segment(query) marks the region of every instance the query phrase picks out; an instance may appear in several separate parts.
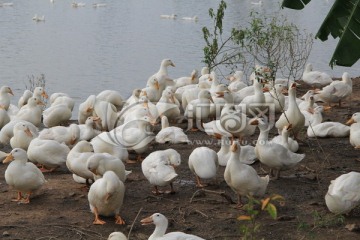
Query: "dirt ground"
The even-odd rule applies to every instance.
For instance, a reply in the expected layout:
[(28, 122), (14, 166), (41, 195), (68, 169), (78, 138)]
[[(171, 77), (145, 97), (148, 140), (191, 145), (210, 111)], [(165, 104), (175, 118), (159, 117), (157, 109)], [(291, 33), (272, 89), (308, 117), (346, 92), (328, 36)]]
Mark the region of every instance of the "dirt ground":
[[(74, 182), (70, 173), (65, 167), (52, 173), (44, 173), (48, 181), (38, 192), (33, 195), (30, 204), (18, 204), (10, 200), (17, 194), (8, 188), (3, 175), (8, 165), (0, 164), (0, 239), (106, 239), (112, 231), (121, 231), (128, 236), (130, 231), (130, 239), (137, 240), (147, 239), (154, 230), (154, 225), (141, 226), (140, 220), (156, 212), (164, 214), (170, 220), (168, 231), (181, 231), (197, 235), (207, 239), (232, 240), (242, 238), (241, 226), (246, 226), (246, 222), (237, 220), (238, 216), (245, 214), (243, 210), (236, 209), (225, 196), (230, 196), (235, 203), (236, 197), (223, 179), (224, 167), (218, 167), (218, 184), (210, 181), (204, 192), (195, 186), (195, 178), (190, 171), (187, 164), (188, 158), (193, 149), (200, 146), (194, 140), (211, 140), (207, 146), (218, 152), (220, 146), (218, 141), (209, 137), (203, 132), (188, 132), (188, 136), (194, 144), (153, 144), (151, 148), (144, 156), (155, 150), (175, 149), (182, 155), (182, 165), (177, 169), (178, 177), (174, 184), (176, 194), (155, 196), (151, 192), (152, 188), (141, 172), (141, 164), (127, 164), (126, 168), (132, 172), (125, 183), (126, 191), (124, 202), (120, 213), (127, 225), (116, 225), (113, 218), (103, 218), (107, 223), (101, 226), (92, 224), (94, 216), (89, 209), (86, 190), (81, 185)], [(346, 138), (307, 139), (305, 130), (301, 135), (300, 152), (306, 154), (305, 159), (293, 170), (284, 171), (280, 179), (270, 181), (266, 195), (279, 194), (285, 198), (285, 206), (277, 205), (278, 219), (274, 220), (266, 213), (261, 213), (256, 220), (260, 225), (253, 239), (360, 239), (360, 235), (356, 230), (356, 226), (360, 226), (360, 211), (357, 209), (348, 216), (335, 216), (328, 211), (324, 199), (330, 181), (342, 174), (352, 171), (360, 172), (359, 151), (354, 149)], [(334, 107), (331, 112), (325, 114), (324, 119), (333, 121), (346, 122), (354, 112), (360, 111), (360, 78), (353, 79), (353, 93), (351, 101), (346, 101), (342, 107)], [(268, 168), (257, 162), (252, 165), (260, 175), (265, 175)], [(1, 146), (0, 150), (7, 152), (11, 150), (10, 146)], [(345, 227), (355, 223), (355, 231), (350, 231)], [(298, 92), (298, 96), (306, 91), (303, 83)], [(253, 139), (257, 139), (257, 131)], [(185, 128), (186, 124), (180, 126)], [(275, 133), (274, 128), (271, 135)]]

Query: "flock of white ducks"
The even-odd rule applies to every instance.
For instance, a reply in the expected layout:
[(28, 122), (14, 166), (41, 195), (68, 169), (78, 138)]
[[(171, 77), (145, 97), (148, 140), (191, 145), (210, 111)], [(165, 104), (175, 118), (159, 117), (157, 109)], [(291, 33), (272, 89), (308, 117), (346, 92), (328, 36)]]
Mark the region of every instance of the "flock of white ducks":
[[(304, 154), (295, 153), (299, 150), (299, 132), (306, 127), (303, 110), (311, 115), (307, 133), (308, 137), (349, 137), (350, 144), (356, 148), (360, 148), (360, 113), (354, 113), (346, 125), (336, 122), (322, 122), (321, 115), (325, 107), (314, 104), (315, 100), (327, 103), (339, 102), (347, 98), (352, 92), (352, 82), (348, 74), (344, 73), (342, 81), (332, 81), (320, 80), (316, 75), (325, 76), (316, 72), (312, 73), (311, 66), (306, 68), (303, 80), (311, 86), (323, 86), (323, 90), (310, 90), (304, 97), (307, 102), (300, 104), (303, 100), (296, 98), (297, 83), (292, 82), (287, 87), (283, 81), (274, 85), (267, 84), (255, 76), (252, 86), (248, 86), (243, 77), (243, 72), (238, 71), (231, 77), (229, 85), (222, 84), (214, 71), (203, 68), (199, 77), (195, 69), (190, 75), (174, 79), (169, 76), (167, 67), (176, 67), (170, 59), (164, 59), (161, 63), (158, 71), (149, 77), (143, 89), (134, 89), (129, 99), (125, 99), (115, 90), (106, 90), (96, 95), (91, 95), (79, 105), (78, 123), (68, 124), (76, 102), (67, 93), (55, 93), (50, 96), (49, 107), (42, 101), (48, 97), (43, 87), (36, 87), (33, 92), (26, 90), (19, 100), (17, 106), (11, 104), (12, 91), (10, 87), (4, 85), (0, 90), (0, 112), (2, 119), (0, 134), (0, 143), (9, 145), (14, 149), (5, 157), (4, 164), (11, 161), (5, 173), (5, 179), (8, 185), (19, 193), (15, 201), (29, 203), (31, 194), (42, 186), (46, 181), (42, 172), (56, 171), (59, 167), (66, 167), (73, 175), (75, 181), (79, 183), (87, 183), (90, 188), (88, 195), (89, 206), (95, 217), (94, 224), (105, 224), (99, 216), (114, 216), (116, 224), (126, 224), (120, 215), (124, 197), (127, 175), (132, 173), (126, 170), (126, 164), (132, 162), (139, 163), (143, 154), (148, 153), (151, 144), (186, 144), (191, 142), (184, 130), (169, 123), (188, 121), (190, 130), (203, 130), (209, 135), (221, 140), (221, 149), (217, 152), (206, 146), (195, 148), (188, 158), (188, 168), (195, 176), (194, 186), (201, 187), (207, 186), (203, 181), (210, 179), (216, 180), (219, 166), (225, 167), (224, 178), (227, 184), (238, 196), (238, 208), (242, 205), (241, 198), (249, 195), (260, 197), (265, 194), (272, 174), (278, 179), (281, 171), (296, 167), (305, 158)], [(149, 153), (141, 163), (142, 174), (154, 188), (153, 194), (163, 194), (159, 187), (170, 186), (169, 194), (175, 192), (173, 184), (178, 175), (175, 168), (182, 164), (181, 155), (169, 146), (170, 149)], [(331, 182), (326, 200), (329, 210), (336, 213), (347, 212), (359, 204), (359, 196), (356, 185), (359, 180), (358, 173), (350, 173)], [(164, 239), (171, 236), (189, 236), (184, 233), (177, 232), (165, 234), (167, 227), (167, 218), (158, 212), (150, 217), (142, 220), (143, 224), (155, 223), (156, 229), (149, 239)], [(256, 115), (266, 104), (274, 104), (274, 112), (281, 114), (277, 120), (275, 116)], [(260, 176), (251, 165), (258, 160), (270, 169), (269, 175)], [(256, 145), (241, 146), (239, 142), (255, 134), (257, 126), (260, 131)], [(269, 140), (269, 132), (275, 125), (280, 135)], [(129, 159), (130, 152), (135, 152), (138, 157), (134, 162)], [(155, 135), (154, 128), (161, 120), (161, 130)], [(119, 233), (115, 233), (108, 238), (112, 239), (117, 235), (127, 239)], [(328, 91), (337, 97), (327, 98)], [(192, 239), (203, 239), (192, 235)], [(286, 88), (289, 96), (284, 95)], [(252, 109), (250, 105), (259, 106)], [(348, 196), (343, 199), (338, 196)]]

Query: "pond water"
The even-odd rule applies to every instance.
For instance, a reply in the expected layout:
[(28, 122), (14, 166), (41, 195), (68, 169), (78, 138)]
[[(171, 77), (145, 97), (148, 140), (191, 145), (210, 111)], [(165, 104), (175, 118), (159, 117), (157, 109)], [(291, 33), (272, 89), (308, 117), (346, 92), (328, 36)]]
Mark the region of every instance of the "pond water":
[[(212, 8), (216, 9), (220, 1), (196, 0), (104, 0), (105, 7), (93, 8), (93, 1), (84, 1), (85, 6), (76, 8), (71, 6), (71, 0), (37, 0), (28, 1), (14, 0), (11, 7), (0, 7), (0, 79), (2, 85), (9, 85), (15, 93), (13, 100), (15, 105), (24, 90), (30, 76), (46, 75), (46, 89), (49, 94), (56, 92), (65, 92), (77, 100), (73, 116), (77, 115), (78, 104), (84, 101), (90, 94), (96, 94), (105, 89), (118, 90), (126, 99), (131, 93), (132, 89), (144, 87), (149, 76), (157, 71), (162, 59), (171, 58), (177, 67), (169, 69), (169, 73), (173, 78), (189, 75), (193, 69), (201, 69), (204, 65), (202, 61), (204, 42), (202, 34), (202, 27), (212, 25), (207, 9)], [(312, 1), (302, 12), (286, 9), (282, 10), (285, 15), (302, 29), (315, 34), (331, 6), (332, 0)], [(225, 15), (225, 28), (229, 30), (236, 25), (247, 22), (248, 15), (253, 9), (268, 15), (279, 8), (277, 1), (263, 1), (262, 6), (251, 4), (252, 0), (228, 0)], [(309, 61), (319, 70), (328, 72), (332, 76), (340, 77), (343, 71), (347, 71), (353, 76), (360, 76), (359, 64), (351, 68), (336, 67), (332, 70), (328, 64), (337, 41), (332, 40), (327, 42), (315, 41)], [(177, 20), (159, 18), (161, 14), (177, 14)], [(45, 17), (45, 21), (36, 22), (31, 19), (35, 14)], [(181, 17), (190, 17), (198, 15), (198, 21), (184, 21)]]

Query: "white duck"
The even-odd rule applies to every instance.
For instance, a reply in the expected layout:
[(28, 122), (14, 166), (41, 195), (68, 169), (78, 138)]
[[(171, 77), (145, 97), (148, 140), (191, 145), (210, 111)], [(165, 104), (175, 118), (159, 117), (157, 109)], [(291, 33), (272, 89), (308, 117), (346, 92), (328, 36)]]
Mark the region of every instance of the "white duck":
[(218, 158), (218, 162), (220, 166), (226, 166), (227, 163), (229, 159), (231, 154), (230, 149), (230, 139), (226, 136), (222, 136), (221, 141), (221, 147), (219, 151), (217, 152)]
[(65, 124), (71, 119), (72, 113), (71, 109), (65, 104), (60, 104), (56, 105), (53, 105), (43, 111), (43, 123), (45, 127), (49, 128), (60, 125)]
[(127, 174), (129, 174), (129, 172), (125, 170), (125, 166), (123, 162), (118, 158), (108, 153), (94, 153), (87, 161), (87, 167), (94, 175), (94, 179), (96, 180), (100, 178), (104, 175), (106, 171), (113, 171), (119, 178), (122, 182), (125, 182)]
[(356, 112), (358, 113), (354, 113), (351, 118), (347, 121), (346, 125), (351, 125), (350, 128), (350, 135), (349, 137), (350, 143), (354, 148), (359, 149), (360, 147), (360, 112)]
[(180, 109), (178, 105), (176, 104), (176, 100), (174, 94), (171, 90), (167, 89), (165, 89), (162, 93), (160, 100), (156, 103), (156, 107), (160, 116), (166, 116), (170, 122), (176, 122), (180, 117)]
[(285, 147), (279, 144), (269, 142), (268, 136), (270, 129), (268, 122), (264, 119), (259, 118), (252, 121), (251, 124), (259, 126), (260, 132), (255, 148), (255, 152), (260, 162), (264, 164), (270, 168), (272, 173), (272, 170), (276, 170), (275, 178), (278, 179), (280, 176), (280, 171), (290, 169), (295, 167), (298, 163), (304, 159), (305, 154), (300, 154), (294, 153)]
[(42, 109), (38, 106), (40, 105), (44, 105), (44, 104), (41, 100), (37, 98), (31, 97), (28, 101), (28, 103), (21, 108), (17, 114), (16, 113), (15, 119), (22, 120), (24, 120), (30, 122), (36, 126), (40, 126), (41, 122), (42, 114)]
[(139, 105), (141, 105), (147, 107), (150, 113), (150, 115), (149, 117), (153, 118), (154, 122), (155, 120), (156, 122), (159, 117), (159, 113), (155, 104), (150, 101), (149, 100), (147, 96), (145, 95), (146, 96), (141, 96), (139, 100)]
[(84, 124), (82, 124), (78, 125), (80, 131), (80, 135), (79, 140), (85, 140), (89, 141), (96, 136), (102, 132), (96, 129), (96, 124), (100, 122), (100, 118), (98, 117), (88, 117)]
[(324, 111), (324, 107), (323, 106), (319, 106), (314, 109), (313, 120), (312, 124), (308, 127), (307, 132), (307, 136), (310, 137), (348, 137), (350, 133), (350, 127), (338, 122), (322, 122), (322, 112)]
[(30, 130), (33, 136), (38, 136), (39, 132), (37, 127), (31, 123), (27, 121), (21, 120), (17, 120), (15, 119), (6, 124), (0, 131), (0, 142), (4, 144), (8, 144), (10, 143), (10, 139), (14, 136), (14, 134), (13, 130), (15, 125), (20, 122), (24, 123)]
[(50, 98), (51, 107), (58, 105), (66, 105), (71, 111), (72, 112), (74, 108), (75, 104), (75, 100), (68, 95), (64, 93), (53, 93)]
[(108, 239), (106, 240), (128, 240), (128, 238), (121, 232), (112, 232), (108, 237)]
[[(171, 79), (168, 75), (168, 67), (170, 66), (175, 67), (174, 63), (169, 59), (163, 59), (161, 62), (160, 67), (157, 73), (153, 74), (148, 80), (147, 85), (151, 86), (150, 85), (150, 81), (155, 78), (157, 79), (160, 93), (168, 86), (172, 86), (176, 84), (175, 83), (172, 78)], [(161, 95), (159, 95), (157, 100), (156, 101), (160, 98)]]
[(13, 149), (16, 148), (20, 148), (25, 150), (26, 151), (27, 150), (30, 143), (37, 135), (33, 135), (31, 131), (30, 130), (28, 125), (22, 122), (19, 122), (15, 124), (13, 131), (13, 136), (10, 140), (10, 144)]
[(35, 138), (30, 143), (27, 152), (29, 160), (42, 166), (41, 171), (44, 172), (51, 172), (60, 167), (65, 166), (66, 161), (68, 153), (70, 152), (70, 148), (66, 145), (64, 143), (60, 143), (54, 140), (49, 140), (45, 139)]
[(279, 134), (281, 134), (282, 129), (290, 124), (292, 124), (292, 132), (294, 135), (295, 139), (297, 138), (298, 134), (305, 124), (305, 118), (298, 106), (296, 100), (296, 83), (294, 83), (289, 87), (288, 91), (289, 95), (289, 105), (287, 109), (284, 113), (283, 112), (277, 121), (276, 120), (275, 126), (278, 130)]
[(206, 67), (202, 67), (200, 74), (199, 81), (199, 83), (204, 82), (205, 82), (210, 85), (211, 85), (211, 81), (212, 81), (210, 76), (210, 72), (209, 68), (205, 66)]
[(177, 15), (175, 14), (165, 15), (167, 14), (164, 14), (160, 15), (160, 18), (167, 19), (176, 19), (177, 17)]
[(210, 74), (211, 82), (211, 86), (209, 90), (211, 93), (212, 94), (217, 93), (215, 92), (219, 92), (218, 85), (219, 87), (220, 83), (218, 79), (218, 77), (215, 71), (211, 71)]
[(167, 239), (180, 240), (205, 240), (202, 238), (191, 234), (187, 234), (182, 232), (172, 232), (165, 234), (168, 226), (168, 220), (163, 214), (159, 213), (155, 213), (149, 217), (145, 218), (141, 220), (141, 224), (144, 225), (154, 224), (155, 225), (155, 229), (148, 239), (149, 240), (163, 240)]
[(218, 139), (221, 139), (222, 137), (223, 136), (232, 137), (232, 134), (225, 130), (221, 125), (221, 124), (220, 120), (215, 120), (205, 123), (203, 123), (203, 127), (205, 132), (210, 136), (212, 136)]
[(32, 97), (33, 95), (33, 94), (30, 90), (26, 89), (21, 97), (19, 98), (18, 103), (18, 108), (20, 108), (25, 105), (27, 104), (28, 99)]
[(306, 127), (313, 123), (314, 119), (314, 96), (310, 96), (308, 100), (301, 103), (307, 103), (305, 104), (306, 105), (302, 104), (302, 108), (304, 109), (300, 109), (300, 105), (299, 108), (300, 110), (303, 115), (304, 115), (305, 119), (304, 126)]
[(95, 108), (96, 96), (94, 95), (90, 95), (86, 100), (79, 105), (78, 114), (78, 123), (80, 124), (84, 124), (87, 118), (93, 115), (94, 109)]
[(124, 162), (127, 162), (129, 159), (129, 155), (127, 150), (125, 146), (122, 145), (116, 135), (113, 134), (113, 135), (108, 132), (102, 132), (91, 140), (91, 143), (94, 149), (95, 154), (96, 153), (108, 153), (118, 158)]
[[(227, 163), (230, 157), (231, 153), (230, 149), (231, 143), (230, 139), (227, 137), (223, 136), (221, 140), (221, 147), (219, 151), (217, 152), (219, 164), (221, 166), (226, 166)], [(239, 157), (239, 161), (244, 164), (249, 164), (247, 165), (253, 164), (256, 160), (255, 147), (254, 147), (250, 145), (243, 145), (245, 146), (241, 146), (241, 149)]]
[(162, 91), (160, 88), (159, 82), (155, 77), (148, 80), (148, 84), (146, 88), (143, 88), (141, 94), (140, 92), (140, 96), (144, 96), (145, 94), (144, 92), (146, 92), (146, 95), (151, 102), (156, 102), (160, 99)]
[[(120, 125), (127, 124), (133, 121), (139, 120), (141, 118), (147, 116), (151, 118), (153, 118), (152, 111), (150, 110), (150, 105), (148, 103), (140, 103), (129, 108), (126, 108), (121, 111), (119, 115), (119, 119)], [(155, 114), (158, 114), (156, 107), (157, 106), (155, 106), (156, 112), (155, 110)], [(156, 122), (154, 118), (154, 123)], [(140, 97), (143, 98), (147, 98), (145, 97)], [(152, 108), (154, 105), (151, 106)]]
[(217, 153), (213, 150), (207, 147), (199, 147), (194, 149), (190, 155), (188, 160), (188, 164), (189, 168), (196, 178), (196, 186), (199, 187), (203, 187), (207, 185), (201, 183), (201, 179), (207, 179), (216, 178), (217, 171), (219, 163), (218, 162), (218, 157)]
[(181, 156), (176, 150), (172, 149), (168, 149), (166, 150), (161, 150), (153, 152), (144, 159), (141, 164), (142, 171), (144, 175), (151, 185), (155, 186), (154, 187), (153, 193), (157, 195), (163, 192), (158, 190), (158, 186), (162, 187), (163, 186), (170, 185), (171, 188), (170, 193), (175, 193), (172, 183), (178, 175), (175, 171), (175, 167), (181, 165)]
[(90, 207), (90, 211), (94, 213), (95, 217), (93, 224), (100, 225), (105, 224), (105, 222), (99, 218), (99, 215), (108, 216), (115, 216), (115, 224), (125, 225), (125, 221), (121, 218), (120, 214), (120, 208), (122, 207), (125, 193), (125, 187), (123, 183), (113, 171), (108, 171), (104, 173), (103, 177), (95, 181), (90, 187), (88, 195), (88, 199)]
[(94, 108), (93, 115), (99, 117), (101, 120), (101, 124), (102, 130), (109, 131), (117, 127), (118, 121), (117, 109), (114, 105), (106, 101), (103, 101), (99, 99), (96, 99), (94, 106)]
[(117, 109), (117, 111), (120, 111), (122, 108), (124, 104), (124, 102), (123, 98), (119, 92), (114, 90), (104, 90), (97, 95), (97, 99), (104, 101), (106, 101), (114, 105)]
[(140, 94), (142, 90), (140, 89), (135, 89), (132, 91), (132, 95), (125, 101), (123, 108), (130, 106), (132, 106), (132, 105), (137, 103), (139, 100)]
[(14, 95), (11, 88), (8, 86), (2, 86), (0, 89), (0, 105), (4, 107), (7, 111), (8, 110), (10, 105), (11, 99), (10, 95)]
[(46, 21), (45, 20), (45, 16), (43, 15), (44, 16), (39, 16), (36, 14), (35, 14), (32, 19), (33, 20), (36, 22)]
[[(310, 109), (312, 109), (318, 106), (315, 102), (314, 96), (315, 92), (315, 90), (309, 90), (301, 97), (296, 99), (297, 102), (300, 110), (303, 111), (303, 110), (308, 111)], [(300, 101), (301, 100), (303, 101)]]
[(331, 83), (332, 81), (332, 79), (327, 73), (318, 71), (313, 71), (313, 67), (311, 63), (308, 63), (305, 68), (302, 76), (302, 80), (307, 84), (313, 87), (322, 87), (327, 85)]
[(87, 5), (85, 3), (79, 2), (80, 3), (76, 2), (74, 2), (70, 5), (73, 5), (71, 6), (75, 8), (80, 7), (84, 7)]
[(0, 105), (0, 129), (2, 129), (5, 125), (9, 123), (11, 119), (10, 118), (10, 114), (9, 116), (7, 109), (6, 111), (5, 107)]
[(93, 174), (87, 167), (87, 162), (90, 157), (94, 154), (94, 150), (91, 144), (91, 143), (88, 142), (84, 140), (83, 141), (79, 141), (70, 151), (67, 156), (66, 163), (66, 165), (70, 172), (71, 172), (85, 179), (86, 179), (86, 183), (89, 184), (89, 180), (94, 180), (94, 178)]
[(67, 127), (63, 126), (57, 126), (40, 131), (39, 136), (39, 138), (44, 139), (56, 140), (60, 143), (64, 143), (70, 147), (77, 143), (80, 137), (80, 130), (77, 124), (71, 124), (71, 125)]
[(54, 92), (56, 93), (52, 93), (49, 99), (50, 105), (51, 105), (55, 102), (57, 98), (62, 97), (70, 97), (67, 93), (59, 92)]
[(224, 174), (224, 178), (229, 187), (238, 195), (238, 207), (242, 207), (241, 197), (249, 195), (251, 196), (262, 197), (265, 193), (267, 186), (269, 182), (269, 175), (262, 177), (259, 176), (254, 168), (248, 165), (244, 164), (240, 162), (240, 155), (241, 149), (240, 145), (238, 141), (234, 141), (231, 147), (231, 154), (225, 169)]
[(198, 72), (195, 68), (191, 73), (190, 76), (187, 76), (174, 79), (176, 89), (180, 87), (182, 87), (188, 85), (197, 84), (199, 81), (198, 76)]
[(209, 90), (209, 86), (204, 86), (206, 85), (199, 83), (196, 87), (192, 87), (189, 89), (185, 89), (183, 93), (181, 95), (181, 105), (184, 111), (186, 110), (188, 104), (193, 100), (197, 99), (200, 91), (203, 90)]
[(321, 101), (329, 104), (334, 103), (339, 103), (339, 107), (341, 107), (341, 101), (352, 95), (352, 81), (348, 73), (344, 72), (342, 76), (342, 80), (340, 82), (339, 80), (333, 81), (327, 86), (325, 86), (322, 90), (314, 92), (317, 93), (314, 95), (315, 101)]
[(198, 95), (198, 99), (192, 100), (187, 106), (184, 114), (188, 119), (190, 123), (189, 123), (193, 130), (195, 130), (194, 124), (194, 120), (196, 122), (196, 126), (199, 130), (199, 127), (202, 128), (201, 123), (205, 121), (209, 118), (210, 112), (210, 103), (214, 101), (213, 100), (211, 94), (208, 90), (201, 90)]
[[(17, 198), (12, 200), (13, 201), (24, 203), (30, 203), (30, 195), (35, 191), (39, 189), (46, 181), (41, 171), (32, 163), (28, 161), (27, 155), (25, 150), (18, 148), (14, 148), (10, 153), (5, 159), (2, 163), (7, 163), (12, 161), (7, 168), (5, 172), (5, 179), (7, 184), (12, 188), (18, 192)], [(23, 193), (27, 193), (27, 197), (23, 200), (22, 195)]]
[(254, 87), (254, 94), (249, 96), (247, 96), (240, 102), (239, 106), (244, 106), (246, 109), (246, 114), (250, 116), (254, 116), (258, 115), (258, 109), (262, 110), (264, 109), (265, 101), (265, 95), (264, 95), (262, 83), (256, 80), (253, 85)]
[(254, 95), (255, 90), (254, 85), (255, 80), (254, 82), (253, 80), (252, 85), (245, 87), (235, 92), (233, 92), (234, 102), (234, 104), (238, 105), (245, 97)]
[(169, 124), (168, 120), (166, 116), (162, 116), (161, 119), (161, 125), (162, 129), (158, 132), (155, 138), (155, 141), (159, 143), (164, 143), (169, 142), (173, 144), (182, 143), (186, 143), (190, 142), (187, 135), (184, 133), (183, 129), (180, 128), (175, 126), (169, 126)]
[[(150, 117), (145, 116), (138, 119), (128, 123), (122, 125), (109, 132), (111, 136), (115, 139), (120, 142), (120, 144), (129, 150), (132, 150), (136, 152), (137, 156), (136, 160), (141, 161), (141, 155), (149, 149), (150, 143), (155, 137), (155, 135), (150, 128), (150, 124), (154, 122)], [(136, 125), (133, 124), (136, 123)]]
[(195, 16), (191, 17), (182, 17), (182, 20), (191, 21), (196, 21), (194, 22), (198, 21), (198, 16)]
[(298, 142), (290, 137), (289, 136), (289, 131), (290, 131), (292, 126), (290, 125), (284, 127), (282, 131), (282, 135), (277, 135), (269, 142), (279, 144), (285, 147), (291, 151), (293, 152), (297, 152), (299, 148), (299, 146)]
[(181, 105), (182, 103), (182, 95), (187, 91), (191, 89), (194, 89), (199, 87), (199, 84), (189, 84), (191, 85), (186, 85), (178, 88), (176, 89), (174, 95), (179, 102)]
[(235, 72), (232, 77), (231, 75), (229, 79), (230, 81), (230, 83), (228, 87), (229, 91), (234, 92), (236, 92), (248, 86), (243, 80), (243, 71), (235, 71)]
[(220, 122), (221, 126), (232, 135), (232, 138), (239, 138), (241, 139), (245, 137), (253, 135), (256, 129), (256, 127), (249, 124), (249, 119), (244, 112), (246, 110), (236, 110), (233, 104), (233, 97), (231, 93), (226, 91), (218, 93), (218, 97), (223, 97), (226, 102), (222, 110), (221, 109)]
[(48, 95), (45, 90), (44, 87), (35, 87), (35, 88), (33, 92), (33, 97), (37, 98), (41, 100), (44, 98), (47, 99), (48, 97)]
[(341, 175), (334, 180), (332, 180), (329, 186), (328, 191), (325, 196), (325, 201), (328, 208), (332, 213), (339, 214), (346, 214), (356, 207), (360, 204), (360, 173), (354, 171)]
[(283, 93), (285, 90), (285, 86), (282, 84), (275, 84), (275, 85), (269, 92), (265, 92), (264, 94), (265, 98), (265, 103), (270, 104), (274, 104), (275, 112), (275, 113), (279, 113), (285, 110), (285, 97)]
[(101, 7), (105, 7), (108, 5), (105, 3), (93, 3), (92, 7), (93, 6), (95, 8)]

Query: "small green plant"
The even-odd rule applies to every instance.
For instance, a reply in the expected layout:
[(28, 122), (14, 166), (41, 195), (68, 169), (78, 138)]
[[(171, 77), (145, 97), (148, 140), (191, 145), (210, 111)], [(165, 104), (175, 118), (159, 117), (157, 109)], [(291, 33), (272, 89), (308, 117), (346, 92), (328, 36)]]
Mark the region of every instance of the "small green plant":
[(239, 62), (242, 57), (242, 55), (238, 48), (231, 46), (232, 40), (232, 35), (225, 37), (223, 34), (223, 19), (225, 14), (225, 10), (227, 6), (225, 1), (222, 0), (216, 12), (211, 7), (209, 10), (209, 15), (213, 20), (213, 27), (212, 31), (206, 27), (202, 27), (203, 35), (206, 45), (203, 50), (204, 52), (204, 62), (209, 69), (211, 70), (219, 65), (223, 65), (227, 67), (236, 67), (236, 63)]
[(340, 226), (344, 225), (345, 221), (345, 217), (342, 215), (324, 214), (322, 214), (315, 210), (312, 215), (313, 215), (313, 227), (314, 229), (320, 227), (320, 228), (324, 228)]
[(249, 72), (254, 70), (255, 65), (262, 65), (270, 68), (274, 78), (278, 72), (288, 79), (292, 78), (299, 79), (302, 73), (311, 51), (313, 40), (313, 36), (301, 30), (292, 23), (289, 22), (285, 16), (278, 13), (269, 16), (255, 12), (250, 13), (248, 23), (239, 23), (239, 26), (232, 28), (231, 32), (225, 32), (223, 29), (223, 23), (226, 7), (226, 3), (222, 0), (217, 10), (209, 9), (209, 15), (213, 20), (213, 26), (210, 31), (208, 27), (203, 27), (203, 35), (206, 45), (204, 48), (204, 63), (211, 69), (215, 68), (221, 71), (223, 66), (229, 68), (233, 71), (235, 69), (240, 69), (244, 71), (245, 75), (249, 75)]
[(25, 88), (33, 92), (33, 90), (37, 87), (41, 87), (45, 88), (46, 83), (45, 74), (40, 74), (40, 76), (36, 76), (32, 75), (31, 76), (27, 76), (28, 80), (28, 84), (25, 83)]
[(248, 196), (248, 203), (243, 206), (243, 210), (247, 213), (238, 217), (238, 220), (243, 221), (247, 221), (247, 224), (241, 224), (240, 230), (243, 235), (242, 240), (250, 240), (257, 239), (256, 234), (259, 232), (261, 225), (257, 220), (262, 212), (267, 212), (273, 219), (277, 219), (277, 208), (273, 202), (275, 201), (283, 205), (284, 203), (284, 198), (279, 195), (275, 194), (262, 200), (258, 200), (251, 196)]
[(316, 239), (317, 235), (317, 231), (314, 231), (318, 228), (323, 228), (340, 227), (344, 225), (345, 223), (345, 217), (342, 215), (336, 215), (324, 213), (321, 213), (315, 210), (311, 213), (312, 218), (312, 222), (311, 220), (298, 219), (297, 231), (300, 231), (305, 233), (307, 239)]

